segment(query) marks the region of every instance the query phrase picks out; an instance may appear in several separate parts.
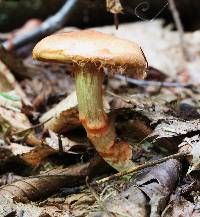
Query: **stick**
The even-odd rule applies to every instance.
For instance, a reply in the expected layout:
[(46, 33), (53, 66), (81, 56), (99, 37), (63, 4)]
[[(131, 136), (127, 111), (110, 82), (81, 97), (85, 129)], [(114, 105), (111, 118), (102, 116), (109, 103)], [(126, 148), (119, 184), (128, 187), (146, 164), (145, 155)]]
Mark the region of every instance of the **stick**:
[(184, 84), (176, 82), (165, 82), (153, 81), (143, 80), (139, 80), (127, 77), (120, 75), (115, 75), (115, 79), (116, 78), (120, 80), (127, 81), (129, 83), (134, 84), (140, 86), (148, 86), (165, 87), (170, 87), (181, 88), (185, 88), (192, 89), (193, 87), (193, 85), (191, 84)]
[(141, 165), (136, 166), (129, 169), (115, 174), (102, 179), (98, 180), (94, 182), (92, 182), (92, 185), (97, 185), (102, 184), (106, 182), (114, 180), (125, 175), (127, 175), (131, 173), (134, 173), (145, 168), (154, 166), (158, 164), (162, 163), (170, 159), (175, 159), (180, 158), (186, 155), (188, 153), (179, 153), (177, 154), (176, 154), (165, 157), (158, 160), (148, 162)]
[(48, 18), (37, 28), (32, 31), (20, 36), (16, 36), (16, 37), (11, 40), (13, 41), (7, 41), (2, 43), (3, 47), (7, 50), (13, 50), (17, 48), (21, 47), (29, 42), (38, 40), (44, 37), (53, 33), (61, 28), (66, 22), (69, 18), (73, 9), (78, 2), (80, 0), (66, 0), (66, 2), (58, 12), (54, 15)]
[[(133, 173), (134, 173), (145, 168), (151, 167), (164, 162), (171, 159), (177, 159), (183, 157), (189, 153), (179, 153), (177, 154), (171, 155), (160, 159), (155, 161), (151, 161), (138, 166), (132, 167), (129, 169), (125, 171), (120, 172), (102, 179), (95, 181), (91, 182), (90, 185), (91, 186), (95, 186), (100, 185), (109, 181), (111, 181), (121, 177), (128, 174)], [(60, 177), (67, 176), (64, 174), (51, 174), (43, 175), (43, 174), (41, 175), (34, 176), (31, 178), (38, 178), (42, 177), (43, 178), (51, 176), (54, 177)], [(88, 186), (86, 181), (86, 185), (81, 187), (81, 190), (83, 190), (87, 188)]]
[(177, 10), (174, 0), (168, 0), (169, 3), (169, 7), (171, 11), (176, 27), (179, 33), (180, 41), (180, 45), (182, 50), (183, 56), (186, 61), (189, 61), (190, 59), (189, 53), (187, 49), (186, 43), (184, 37), (184, 29), (182, 24), (181, 21), (178, 10)]

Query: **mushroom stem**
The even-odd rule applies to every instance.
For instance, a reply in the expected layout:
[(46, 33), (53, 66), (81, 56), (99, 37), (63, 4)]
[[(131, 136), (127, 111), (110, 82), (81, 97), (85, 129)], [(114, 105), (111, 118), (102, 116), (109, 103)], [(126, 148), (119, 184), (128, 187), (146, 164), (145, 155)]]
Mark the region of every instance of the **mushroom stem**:
[(117, 170), (121, 171), (130, 167), (133, 166), (133, 162), (131, 161), (132, 153), (132, 149), (130, 145), (124, 142), (119, 142), (115, 141), (116, 136), (114, 128), (110, 122), (103, 108), (102, 85), (103, 77), (104, 75), (103, 70), (92, 64), (87, 63), (83, 66), (79, 66), (75, 68), (75, 78), (77, 95), (79, 114), (79, 118), (87, 133), (87, 135), (97, 151), (104, 160)]

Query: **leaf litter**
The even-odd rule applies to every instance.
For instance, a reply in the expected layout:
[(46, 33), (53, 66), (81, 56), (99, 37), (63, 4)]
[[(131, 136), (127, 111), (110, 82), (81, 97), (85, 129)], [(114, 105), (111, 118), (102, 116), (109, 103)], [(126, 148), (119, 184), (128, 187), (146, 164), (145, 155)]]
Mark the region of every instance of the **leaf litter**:
[[(170, 160), (156, 166), (142, 170), (132, 177), (124, 177), (110, 183), (92, 187), (101, 201), (97, 201), (92, 192), (85, 187), (81, 188), (80, 185), (84, 185), (86, 176), (96, 178), (101, 175), (105, 176), (113, 172), (105, 163), (99, 162), (93, 168), (89, 169), (94, 152), (86, 138), (85, 133), (78, 119), (77, 103), (72, 78), (65, 71), (70, 72), (70, 65), (66, 66), (31, 62), (26, 62), (20, 58), (17, 68), (13, 69), (14, 56), (6, 54), (8, 62), (0, 64), (0, 76), (3, 81), (0, 85), (0, 136), (1, 142), (0, 169), (2, 175), (13, 171), (17, 178), (10, 182), (2, 182), (0, 209), (0, 215), (47, 216), (137, 216), (187, 216), (198, 216), (199, 205), (198, 187), (199, 153), (199, 90), (198, 86), (199, 54), (199, 31), (192, 33), (187, 33), (185, 37), (196, 60), (184, 65), (179, 49), (177, 33), (168, 26), (164, 28), (161, 20), (150, 22), (144, 22), (133, 24), (122, 24), (117, 32), (113, 30), (112, 26), (96, 28), (101, 31), (111, 33), (121, 37), (137, 41), (143, 48), (149, 63), (155, 70), (149, 70), (149, 79), (171, 82), (183, 79), (181, 71), (188, 71), (190, 75), (190, 81), (195, 88), (191, 89), (168, 88), (136, 85), (118, 79), (113, 76), (104, 85), (110, 94), (105, 94), (105, 106), (106, 110), (115, 123), (119, 137), (127, 138), (135, 150), (134, 161), (138, 164), (167, 155), (171, 152), (188, 152), (187, 163), (182, 160)], [(8, 67), (16, 74), (20, 74), (23, 78), (19, 83), (13, 76)], [(20, 160), (21, 171), (15, 170), (11, 165)], [(181, 190), (189, 189), (192, 185), (194, 190), (186, 194), (180, 194)], [(27, 133), (18, 139), (14, 134), (24, 130)], [(70, 189), (71, 193), (62, 196), (65, 188)], [(191, 179), (188, 183), (183, 181), (187, 178)], [(47, 168), (52, 170), (46, 172)], [(36, 127), (40, 123), (45, 123)]]

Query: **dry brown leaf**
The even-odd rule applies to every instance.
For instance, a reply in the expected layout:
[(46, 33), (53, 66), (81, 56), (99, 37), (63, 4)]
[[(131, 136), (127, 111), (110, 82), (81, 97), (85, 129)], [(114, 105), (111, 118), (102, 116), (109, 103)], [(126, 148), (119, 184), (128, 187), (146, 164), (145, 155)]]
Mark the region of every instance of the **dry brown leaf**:
[(121, 4), (120, 0), (106, 0), (106, 4), (107, 10), (108, 11), (115, 14), (119, 13), (123, 13), (123, 8)]
[[(9, 144), (10, 139), (14, 137), (15, 141), (19, 139), (19, 140), (23, 140), (27, 142), (29, 144), (34, 146), (40, 144), (40, 142), (35, 136), (31, 127), (31, 125), (27, 117), (19, 110), (11, 108), (9, 109), (5, 108), (0, 106), (0, 127), (1, 125), (0, 132), (0, 138), (5, 139)], [(21, 135), (21, 139), (13, 135), (18, 132), (20, 131), (24, 131), (24, 133), (25, 134)]]
[(156, 137), (157, 139), (164, 138), (174, 137), (182, 135), (186, 135), (188, 133), (192, 132), (196, 132), (200, 130), (200, 123), (199, 119), (195, 120), (188, 121), (180, 120), (174, 117), (169, 117), (171, 118), (165, 118), (165, 120), (156, 126), (156, 127), (153, 132), (149, 137)]
[(78, 143), (74, 141), (73, 141), (66, 137), (60, 136), (52, 131), (49, 130), (49, 133), (50, 137), (46, 138), (46, 142), (48, 145), (50, 147), (56, 151), (59, 151), (67, 153), (77, 154), (77, 152), (73, 151), (74, 149), (78, 150), (78, 154), (79, 153), (86, 149), (87, 145), (85, 144)]
[(108, 212), (109, 213), (106, 213), (102, 211), (96, 212), (88, 216), (92, 217), (96, 217), (98, 216), (109, 217), (113, 216), (118, 217), (133, 217), (137, 216), (138, 217), (147, 217), (148, 215), (147, 205), (147, 201), (144, 194), (135, 186), (132, 186), (123, 192), (119, 195), (117, 195), (112, 198), (108, 200), (104, 201), (104, 204)]
[(40, 119), (40, 122), (44, 122), (49, 119), (52, 118), (51, 120), (47, 122), (44, 126), (44, 128), (50, 130), (54, 132), (59, 132), (66, 131), (70, 129), (81, 125), (79, 119), (78, 120), (77, 101), (76, 94), (74, 91), (73, 93), (63, 100), (57, 105), (49, 111), (43, 115)]
[(183, 141), (179, 146), (179, 152), (188, 152), (188, 154), (186, 158), (190, 165), (190, 166), (187, 173), (189, 174), (190, 173), (195, 170), (200, 170), (200, 136), (198, 135), (196, 135), (190, 138), (186, 137)]
[(176, 195), (172, 195), (169, 203), (163, 212), (161, 216), (164, 217), (178, 217), (176, 216), (185, 217), (196, 217), (200, 216), (200, 212), (198, 206), (199, 208), (199, 204), (195, 204), (190, 201), (186, 200), (184, 197)]
[(1, 79), (0, 88), (0, 92), (7, 92), (12, 91), (14, 90), (17, 95), (21, 98), (25, 105), (30, 106), (31, 106), (31, 103), (22, 89), (6, 65), (0, 60), (0, 81)]
[(108, 166), (100, 158), (96, 157), (90, 160), (90, 162), (68, 168), (62, 169), (55, 169), (44, 173), (40, 175), (36, 176), (29, 177), (1, 187), (0, 190), (0, 197), (14, 198), (18, 201), (24, 201), (29, 200), (34, 201), (51, 195), (60, 189), (59, 188), (76, 186), (84, 183), (86, 176), (92, 177), (108, 170)]
[(36, 217), (70, 217), (70, 213), (68, 208), (65, 206), (60, 207), (59, 204), (49, 205), (43, 205), (38, 206), (38, 204), (32, 203), (27, 204), (23, 203), (20, 203), (6, 197), (2, 197), (0, 201), (0, 216), (13, 216)]
[(181, 165), (179, 161), (177, 160), (172, 159), (165, 162), (150, 169), (148, 173), (146, 174), (144, 173), (136, 177), (136, 183), (139, 188), (140, 189), (147, 195), (151, 209), (150, 215), (151, 217), (160, 216), (161, 212), (162, 212), (166, 205), (170, 195), (175, 187), (180, 176), (181, 169)]
[(56, 153), (56, 151), (48, 146), (46, 145), (42, 145), (44, 146), (39, 146), (33, 149), (26, 153), (21, 154), (19, 157), (25, 162), (29, 165), (33, 167), (38, 167), (45, 158), (55, 153)]
[(13, 197), (17, 198), (18, 201), (30, 200), (34, 201), (48, 196), (54, 193), (60, 189), (61, 188), (67, 186), (74, 186), (78, 184), (79, 183), (83, 183), (84, 181), (85, 176), (89, 174), (89, 163), (88, 163), (72, 168), (59, 170), (55, 170), (51, 172), (45, 173), (36, 177), (31, 177), (23, 179), (7, 185), (0, 188), (0, 197), (5, 196), (9, 198), (13, 198)]
[[(154, 217), (160, 216), (161, 213), (165, 207), (169, 198), (169, 197), (177, 183), (181, 172), (180, 163), (178, 160), (169, 160), (154, 167), (146, 169), (147, 170), (142, 171), (134, 178), (134, 182), (129, 184), (130, 187), (123, 192), (118, 195), (115, 195), (105, 201), (104, 202), (105, 206), (109, 212), (115, 216), (119, 217), (123, 216), (130, 217), (145, 217), (149, 216)], [(92, 217), (98, 216), (98, 215), (107, 217), (106, 213), (102, 212), (100, 213), (95, 213)]]

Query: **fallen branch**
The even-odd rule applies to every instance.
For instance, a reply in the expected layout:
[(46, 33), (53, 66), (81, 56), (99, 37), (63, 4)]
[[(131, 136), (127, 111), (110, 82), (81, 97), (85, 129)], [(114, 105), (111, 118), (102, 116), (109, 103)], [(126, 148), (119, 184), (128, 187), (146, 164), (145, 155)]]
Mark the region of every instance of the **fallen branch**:
[(66, 0), (66, 2), (60, 10), (54, 15), (48, 18), (37, 28), (23, 35), (17, 36), (11, 40), (8, 40), (2, 43), (2, 46), (7, 50), (13, 50), (17, 48), (21, 47), (29, 42), (38, 40), (44, 37), (53, 33), (61, 28), (66, 22), (68, 18), (69, 18), (74, 7), (79, 0)]

